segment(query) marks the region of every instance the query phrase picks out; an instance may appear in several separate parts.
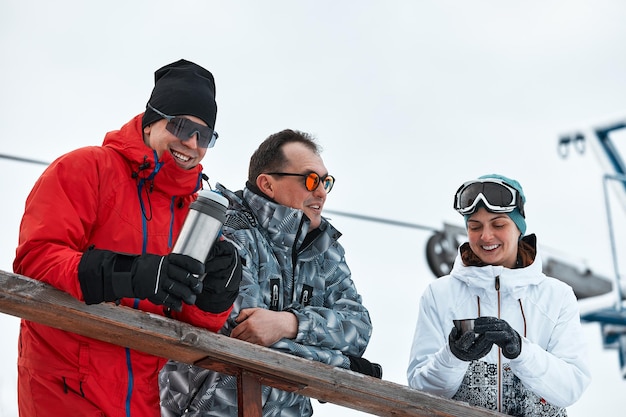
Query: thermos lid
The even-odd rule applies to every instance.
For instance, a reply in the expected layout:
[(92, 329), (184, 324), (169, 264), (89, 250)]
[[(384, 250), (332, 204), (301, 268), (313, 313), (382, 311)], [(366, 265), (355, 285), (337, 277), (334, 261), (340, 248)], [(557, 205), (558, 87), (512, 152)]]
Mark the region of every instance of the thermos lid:
[(211, 200), (220, 204), (225, 207), (228, 207), (229, 202), (227, 198), (220, 194), (212, 190), (208, 190), (204, 189), (198, 192), (198, 199), (205, 198)]

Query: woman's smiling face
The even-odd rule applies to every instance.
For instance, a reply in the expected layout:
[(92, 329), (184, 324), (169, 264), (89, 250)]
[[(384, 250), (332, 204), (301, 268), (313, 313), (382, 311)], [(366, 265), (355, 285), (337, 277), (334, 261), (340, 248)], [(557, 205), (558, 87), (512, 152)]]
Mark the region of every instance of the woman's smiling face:
[(504, 266), (508, 268), (514, 268), (517, 262), (518, 244), (521, 233), (511, 218), (506, 213), (492, 213), (481, 207), (469, 217), (467, 224), (467, 230), (470, 248), (481, 260), (487, 264)]

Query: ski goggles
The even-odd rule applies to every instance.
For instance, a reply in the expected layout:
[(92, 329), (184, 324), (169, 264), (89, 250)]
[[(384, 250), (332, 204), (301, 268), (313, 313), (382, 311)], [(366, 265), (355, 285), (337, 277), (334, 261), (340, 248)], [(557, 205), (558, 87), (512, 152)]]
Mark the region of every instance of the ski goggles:
[(511, 213), (516, 207), (525, 218), (522, 198), (519, 192), (515, 188), (501, 180), (495, 179), (485, 179), (483, 180), (474, 180), (466, 182), (457, 190), (454, 200), (454, 209), (462, 215), (466, 215), (474, 213), (477, 209), (479, 203), (483, 203), (488, 211), (496, 213)]
[(333, 176), (327, 175), (323, 178), (314, 172), (310, 172), (305, 174), (290, 173), (278, 172), (267, 173), (268, 175), (287, 176), (296, 176), (304, 178), (304, 184), (306, 189), (311, 192), (316, 190), (321, 183), (327, 194), (332, 190), (335, 180)]
[(173, 116), (167, 115), (156, 109), (147, 102), (147, 107), (162, 117), (167, 120), (166, 129), (180, 140), (185, 141), (190, 139), (197, 134), (198, 142), (198, 146), (201, 148), (212, 148), (218, 138), (218, 133), (210, 127), (199, 124), (183, 117)]

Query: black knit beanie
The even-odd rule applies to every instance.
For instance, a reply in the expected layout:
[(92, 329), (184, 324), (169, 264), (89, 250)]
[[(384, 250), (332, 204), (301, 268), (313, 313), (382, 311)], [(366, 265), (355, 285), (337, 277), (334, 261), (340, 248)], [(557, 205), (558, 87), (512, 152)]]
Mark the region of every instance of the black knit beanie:
[[(192, 62), (183, 59), (167, 65), (155, 71), (155, 85), (148, 103), (163, 114), (175, 116), (182, 115), (190, 115), (200, 118), (211, 128), (215, 128), (217, 105), (215, 101), (215, 84), (213, 76), (208, 70)], [(146, 106), (145, 112), (142, 119), (142, 128), (163, 118)]]

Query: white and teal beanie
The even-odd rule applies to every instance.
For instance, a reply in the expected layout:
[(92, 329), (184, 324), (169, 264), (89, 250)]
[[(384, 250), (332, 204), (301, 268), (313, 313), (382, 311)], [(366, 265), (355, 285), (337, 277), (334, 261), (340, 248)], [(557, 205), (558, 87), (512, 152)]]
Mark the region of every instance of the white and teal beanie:
[[(482, 180), (485, 179), (495, 179), (500, 180), (504, 182), (517, 190), (522, 198), (522, 202), (525, 203), (526, 199), (521, 185), (518, 181), (509, 178), (502, 175), (496, 174), (489, 174), (478, 177)], [(512, 212), (506, 213), (516, 225), (520, 231), (522, 236), (524, 236), (526, 231), (527, 226), (524, 215), (520, 212), (519, 208), (516, 207)], [(465, 222), (466, 228), (468, 220), (471, 215), (464, 215)]]

